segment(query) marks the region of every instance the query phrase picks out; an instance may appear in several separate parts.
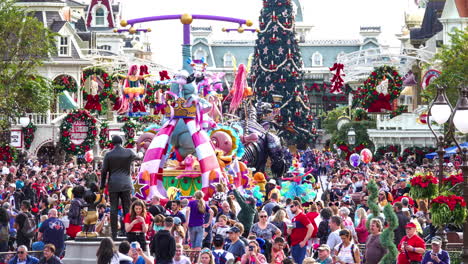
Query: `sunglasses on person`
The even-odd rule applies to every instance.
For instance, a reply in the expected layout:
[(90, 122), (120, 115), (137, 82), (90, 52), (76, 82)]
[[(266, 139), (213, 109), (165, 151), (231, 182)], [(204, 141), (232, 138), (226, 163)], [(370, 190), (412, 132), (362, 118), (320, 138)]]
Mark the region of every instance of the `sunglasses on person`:
[(18, 251), (17, 254), (24, 254), (26, 252), (24, 251)]
[(258, 217), (263, 218), (267, 218), (267, 215), (261, 215)]

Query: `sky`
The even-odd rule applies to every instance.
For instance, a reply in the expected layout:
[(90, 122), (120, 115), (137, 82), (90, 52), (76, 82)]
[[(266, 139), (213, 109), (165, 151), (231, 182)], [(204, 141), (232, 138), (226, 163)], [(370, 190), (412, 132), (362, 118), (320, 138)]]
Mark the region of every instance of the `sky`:
[[(378, 40), (393, 47), (398, 47), (401, 43), (396, 39), (395, 34), (400, 33), (404, 23), (404, 12), (414, 12), (417, 8), (413, 0), (302, 0), (304, 22), (314, 26), (311, 33), (311, 39), (359, 39), (359, 26), (381, 26), (382, 32)], [(189, 13), (194, 14), (206, 14), (232, 17), (251, 20), (255, 23), (253, 27), (258, 27), (258, 20), (263, 0), (119, 0), (123, 5), (123, 19), (129, 19), (152, 16)], [(174, 69), (181, 68), (182, 24), (177, 20), (168, 20), (141, 24), (136, 27), (151, 28), (152, 32), (148, 33), (152, 44), (153, 57), (156, 62)], [(255, 39), (255, 34), (249, 33), (225, 33), (220, 30), (224, 27), (237, 29), (237, 25), (222, 22), (193, 20), (192, 26), (206, 26), (211, 25), (213, 29), (213, 38), (218, 39)]]

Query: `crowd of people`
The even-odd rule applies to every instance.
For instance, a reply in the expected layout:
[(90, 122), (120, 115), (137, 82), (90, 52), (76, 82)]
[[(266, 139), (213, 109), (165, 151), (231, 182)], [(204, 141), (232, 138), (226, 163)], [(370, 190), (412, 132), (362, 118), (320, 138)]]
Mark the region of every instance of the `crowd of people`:
[[(269, 179), (263, 201), (232, 186), (217, 185), (218, 194), (205, 201), (203, 192), (197, 190), (192, 197), (170, 200), (154, 196), (148, 203), (131, 195), (131, 190), (121, 189), (112, 191), (109, 185), (116, 173), (111, 167), (123, 165), (105, 159), (103, 164), (77, 164), (76, 160), (62, 165), (50, 164), (32, 160), (19, 164), (0, 163), (0, 263), (61, 263), (66, 253), (65, 241), (96, 232), (96, 236), (104, 237), (96, 253), (98, 264), (119, 263), (173, 263), (177, 264), (198, 263), (208, 264), (231, 263), (253, 264), (270, 263), (318, 263), (323, 264), (378, 263), (388, 251), (381, 243), (380, 235), (387, 223), (382, 215), (369, 219), (367, 183), (372, 179), (379, 185), (378, 204), (381, 208), (387, 204), (392, 204), (398, 219), (394, 242), (399, 252), (395, 263), (402, 264), (449, 264), (450, 260), (447, 252), (441, 249), (442, 239), (434, 235), (436, 230), (432, 225), (426, 201), (413, 201), (409, 196), (409, 180), (416, 171), (433, 170), (428, 160), (417, 166), (415, 162), (403, 163), (391, 158), (353, 168), (330, 152), (314, 151), (314, 162), (310, 165), (317, 183), (321, 183), (319, 194), (314, 200), (305, 202), (299, 197), (293, 199), (281, 197), (280, 192), (272, 191), (281, 187), (281, 179)], [(130, 163), (137, 158), (133, 152), (120, 152), (128, 156), (127, 169), (121, 171), (122, 177), (128, 176), (130, 184), (138, 169), (138, 160), (131, 168)], [(86, 208), (97, 211), (96, 223), (86, 222), (82, 209)], [(458, 169), (454, 161), (444, 167), (447, 173)], [(31, 255), (30, 251), (42, 253), (39, 259)], [(126, 239), (115, 246), (122, 236)], [(93, 201), (89, 203), (89, 193)], [(194, 251), (198, 257), (194, 259)]]

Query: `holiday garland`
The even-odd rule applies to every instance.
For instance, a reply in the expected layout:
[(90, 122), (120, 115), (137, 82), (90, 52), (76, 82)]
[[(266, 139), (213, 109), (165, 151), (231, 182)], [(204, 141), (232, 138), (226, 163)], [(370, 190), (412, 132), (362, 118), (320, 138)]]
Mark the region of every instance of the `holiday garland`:
[(11, 163), (17, 159), (17, 154), (18, 156), (17, 149), (14, 147), (9, 146), (11, 145), (5, 144), (1, 144), (0, 147), (0, 161), (4, 161), (8, 163)]
[(410, 192), (410, 196), (414, 199), (430, 199), (436, 197), (438, 194), (438, 179), (433, 176), (431, 172), (424, 174), (418, 174), (410, 180), (411, 187)]
[(122, 116), (118, 116), (117, 118), (117, 122), (123, 122), (121, 123), (127, 122), (131, 120), (138, 122), (142, 124), (159, 124), (161, 120), (161, 118), (160, 116), (152, 115), (148, 115), (146, 116), (136, 117)]
[(113, 148), (113, 145), (109, 139), (109, 127), (108, 123), (104, 122), (103, 122), (100, 127), (99, 140), (99, 145), (101, 149), (112, 148)]
[(148, 105), (153, 108), (157, 106), (158, 102), (159, 103), (157, 98), (155, 98), (155, 93), (159, 90), (161, 89), (163, 93), (164, 92), (170, 90), (170, 89), (169, 85), (163, 84), (157, 84), (152, 85), (148, 82), (146, 85), (146, 95), (144, 101), (145, 104)]
[(55, 85), (56, 89), (55, 89), (57, 93), (62, 93), (60, 92), (67, 91), (73, 93), (77, 92), (78, 88), (78, 85), (75, 79), (72, 77), (68, 75), (60, 75), (54, 79), (53, 84)]
[(37, 128), (31, 121), (26, 127), (22, 128), (22, 132), (24, 136), (25, 149), (29, 149), (30, 148), (35, 136), (35, 132)]
[(443, 227), (450, 223), (455, 225), (460, 226), (465, 223), (467, 215), (466, 203), (463, 198), (464, 197), (453, 195), (449, 195), (447, 196), (439, 196), (432, 200), (431, 206), (430, 208), (432, 224), (439, 227)]
[[(398, 98), (401, 92), (403, 82), (401, 77), (397, 71), (391, 66), (384, 65), (375, 69), (364, 83), (363, 86), (359, 87), (354, 93), (354, 98), (358, 104), (359, 104), (370, 112), (381, 112), (382, 108), (389, 110), (391, 110), (390, 102)], [(386, 94), (378, 91), (377, 92), (376, 87), (384, 80), (384, 76), (388, 81), (388, 90)]]
[(435, 151), (435, 148), (433, 147), (409, 147), (404, 150), (401, 159), (401, 161), (406, 161), (409, 156), (413, 156), (414, 154), (417, 163), (420, 163), (424, 157), (426, 155), (424, 154), (430, 153)]
[(136, 131), (139, 127), (139, 125), (135, 122), (133, 120), (129, 120), (123, 125), (122, 130), (124, 131), (125, 135), (126, 142), (124, 147), (127, 148), (132, 148), (135, 146), (135, 142), (134, 138), (136, 134)]
[(374, 159), (377, 161), (381, 160), (385, 155), (387, 153), (392, 153), (394, 157), (400, 156), (399, 155), (401, 151), (401, 146), (399, 145), (388, 145), (386, 146), (378, 147), (374, 155)]
[[(60, 134), (61, 136), (60, 141), (65, 151), (70, 154), (77, 155), (81, 155), (90, 150), (94, 146), (96, 137), (97, 135), (96, 120), (87, 110), (79, 109), (81, 110), (76, 110), (69, 114), (67, 116), (62, 123), (60, 129)], [(84, 122), (88, 129), (87, 131), (87, 135), (83, 142), (79, 145), (75, 145), (71, 140), (71, 130), (73, 126), (73, 123), (78, 121)]]
[(369, 231), (370, 233), (370, 225), (371, 219), (376, 218), (380, 215), (380, 208), (378, 204), (378, 187), (375, 181), (376, 180), (370, 180), (367, 186), (367, 187), (369, 194), (368, 201), (367, 203), (371, 212), (372, 213), (368, 215), (368, 218), (366, 222), (366, 227)]
[(380, 241), (383, 247), (387, 249), (387, 254), (380, 260), (379, 264), (393, 264), (398, 255), (398, 251), (396, 246), (394, 242), (394, 230), (398, 227), (399, 221), (398, 223), (398, 218), (391, 204), (388, 204), (384, 206), (383, 212), (385, 219), (388, 224), (380, 236)]
[(399, 106), (394, 110), (390, 113), (390, 118), (393, 118), (404, 113), (408, 111), (408, 106), (404, 105), (405, 106)]

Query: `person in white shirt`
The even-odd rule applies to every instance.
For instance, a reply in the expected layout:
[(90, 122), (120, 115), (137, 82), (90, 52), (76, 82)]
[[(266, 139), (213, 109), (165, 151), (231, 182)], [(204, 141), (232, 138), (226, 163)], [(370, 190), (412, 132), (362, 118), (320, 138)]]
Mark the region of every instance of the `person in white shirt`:
[(234, 263), (235, 258), (233, 254), (223, 249), (224, 245), (224, 238), (220, 235), (215, 235), (213, 239), (213, 245), (215, 249), (212, 251), (213, 255), (213, 258), (224, 258), (226, 264), (227, 263)]
[(190, 258), (186, 257), (188, 256), (183, 255), (183, 248), (182, 244), (176, 244), (175, 256), (174, 256), (173, 260), (173, 264), (191, 264)]
[(3, 175), (8, 175), (10, 172), (9, 168), (8, 168), (6, 163), (0, 162), (0, 167), (2, 168), (1, 173)]
[(338, 216), (332, 216), (329, 222), (329, 225), (331, 232), (328, 237), (326, 244), (332, 249), (331, 255), (334, 256), (335, 254), (335, 247), (341, 243), (342, 242), (339, 234), (341, 230), (340, 227), (342, 223), (342, 219)]

